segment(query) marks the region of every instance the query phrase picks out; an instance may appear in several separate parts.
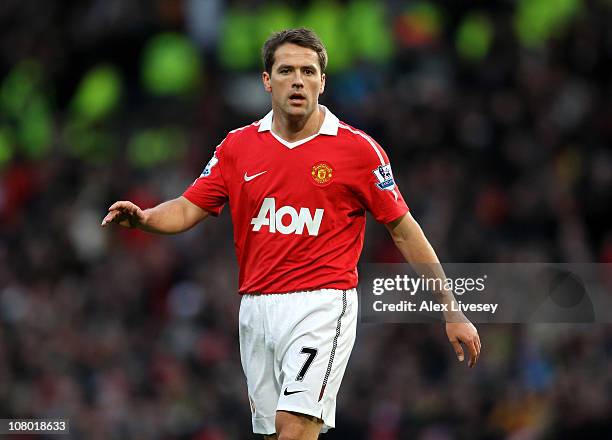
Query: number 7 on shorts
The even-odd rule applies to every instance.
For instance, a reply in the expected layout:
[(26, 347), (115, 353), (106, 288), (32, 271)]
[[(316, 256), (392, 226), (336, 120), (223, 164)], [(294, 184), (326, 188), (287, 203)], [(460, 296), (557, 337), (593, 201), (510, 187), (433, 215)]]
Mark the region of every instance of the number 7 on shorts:
[(303, 347), (300, 352), (302, 354), (307, 354), (307, 357), (303, 365), (299, 371), (296, 377), (295, 381), (303, 381), (304, 377), (315, 358), (318, 351), (316, 348)]

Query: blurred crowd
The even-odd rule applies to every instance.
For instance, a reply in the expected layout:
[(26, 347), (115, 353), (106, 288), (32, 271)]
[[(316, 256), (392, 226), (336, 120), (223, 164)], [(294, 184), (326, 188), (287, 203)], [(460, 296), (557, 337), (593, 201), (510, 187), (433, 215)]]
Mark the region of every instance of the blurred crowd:
[[(227, 26), (244, 23), (240, 10), (254, 14), (275, 8), (335, 14), (371, 7), (379, 13), (389, 37), (384, 56), (366, 49), (330, 72), (323, 101), (340, 119), (371, 134), (389, 154), (400, 190), (443, 262), (612, 262), (612, 63), (612, 4), (606, 0), (476, 2), (467, 9), (458, 2), (411, 2), (389, 1), (287, 2), (194, 0), (50, 2), (4, 0), (0, 5), (0, 326), (0, 418), (69, 418), (74, 439), (250, 439), (250, 411), (238, 353), (237, 314), (239, 301), (231, 222), (227, 212), (179, 236), (152, 236), (135, 230), (100, 229), (100, 222), (112, 201), (126, 199), (146, 208), (179, 195), (200, 172), (227, 131), (253, 122), (267, 113), (269, 102), (259, 83), (260, 67), (226, 60), (241, 44)], [(606, 438), (612, 436), (612, 330), (608, 325), (481, 325), (482, 357), (474, 371), (458, 364), (441, 325), (387, 325), (361, 325), (338, 401), (337, 426), (325, 438), (393, 440)], [(369, 220), (362, 262), (400, 262), (400, 257), (383, 227)], [(537, 38), (520, 24), (520, 10), (531, 2), (570, 12)]]

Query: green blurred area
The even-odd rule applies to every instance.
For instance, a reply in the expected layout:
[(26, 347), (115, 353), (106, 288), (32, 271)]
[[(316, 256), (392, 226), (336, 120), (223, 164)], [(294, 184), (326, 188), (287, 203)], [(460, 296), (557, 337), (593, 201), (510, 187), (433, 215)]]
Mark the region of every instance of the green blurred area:
[(255, 49), (251, 52), (255, 54), (255, 67), (261, 65), (260, 56), (261, 48), (266, 40), (272, 33), (280, 31), (284, 29), (292, 28), (296, 26), (296, 14), (294, 10), (287, 5), (279, 2), (275, 2), (264, 5), (260, 10), (257, 18), (253, 19), (253, 34), (256, 36), (254, 41)]
[(368, 0), (358, 0), (349, 4), (345, 15), (346, 25), (350, 38), (349, 45), (353, 48), (355, 58), (378, 63), (382, 63), (391, 59), (394, 49), (391, 28), (388, 24), (387, 9), (379, 2), (375, 2)]
[(82, 79), (72, 100), (71, 105), (71, 109), (75, 117), (85, 123), (93, 123), (110, 115), (119, 105), (122, 92), (122, 79), (117, 68), (111, 65), (105, 64), (96, 67), (87, 72)]
[[(56, 109), (53, 100), (53, 84), (49, 84), (44, 67), (36, 60), (26, 59), (11, 68), (0, 84), (0, 164), (8, 162), (17, 154), (33, 159), (42, 159), (50, 153), (55, 140), (60, 139), (64, 151), (74, 156), (95, 162), (110, 161), (126, 149), (130, 160), (144, 168), (178, 157), (186, 145), (185, 134), (176, 128), (148, 129), (133, 135), (127, 145), (121, 145), (113, 131), (113, 122), (124, 110), (125, 81), (119, 67), (108, 63), (96, 65), (83, 74), (69, 103), (60, 134), (55, 126)], [(443, 5), (422, 0), (399, 5), (400, 14), (393, 17), (386, 3), (373, 0), (313, 0), (298, 8), (281, 1), (264, 2), (249, 10), (240, 2), (227, 9), (220, 27), (217, 55), (221, 68), (230, 71), (259, 71), (261, 67), (261, 45), (273, 32), (301, 25), (313, 29), (324, 41), (329, 54), (328, 72), (332, 74), (350, 70), (358, 63), (390, 64), (398, 50), (425, 50), (441, 42), (448, 23)], [(203, 58), (196, 44), (186, 35), (176, 32), (164, 32), (151, 35), (142, 52), (140, 60), (141, 89), (150, 97), (169, 99), (183, 99), (194, 95), (203, 84), (205, 76)], [(562, 32), (583, 8), (582, 0), (518, 0), (511, 19), (519, 41), (525, 48), (538, 48)], [(470, 12), (460, 19), (455, 36), (455, 48), (460, 59), (476, 64), (489, 54), (495, 35), (495, 28), (489, 16), (483, 12)], [(607, 4), (612, 4), (611, 0), (601, 0)]]
[(42, 77), (41, 67), (37, 61), (33, 60), (25, 60), (13, 67), (3, 81), (0, 93), (0, 100), (3, 112), (7, 115), (16, 118), (20, 116), (25, 109), (28, 101), (37, 91)]
[(70, 114), (63, 135), (63, 145), (66, 152), (71, 155), (87, 162), (97, 164), (108, 164), (116, 157), (118, 139), (109, 129), (107, 120), (120, 109), (123, 87), (123, 78), (117, 67), (107, 64), (103, 64), (94, 67), (84, 74), (70, 103)]
[(176, 33), (164, 33), (152, 37), (145, 47), (142, 56), (142, 80), (145, 89), (153, 95), (185, 95), (195, 90), (202, 78), (202, 62), (196, 46), (187, 36)]
[(458, 54), (464, 59), (472, 61), (479, 61), (488, 54), (493, 37), (493, 26), (488, 16), (482, 13), (472, 13), (465, 16), (458, 29), (456, 39), (456, 45)]
[(411, 3), (404, 7), (404, 11), (398, 18), (395, 24), (395, 35), (397, 42), (401, 47), (410, 48), (426, 47), (436, 42), (440, 37), (443, 30), (444, 22), (443, 11), (439, 6), (430, 2), (420, 1)]
[(347, 69), (351, 62), (354, 54), (352, 46), (348, 44), (348, 39), (351, 36), (343, 29), (342, 10), (335, 1), (326, 2), (321, 0), (313, 3), (299, 21), (299, 25), (308, 28), (313, 29), (325, 43), (328, 55), (328, 59), (327, 72), (333, 73)]
[(184, 131), (177, 127), (162, 127), (146, 129), (134, 134), (128, 143), (127, 154), (129, 162), (138, 168), (147, 168), (167, 162), (181, 157), (187, 148), (187, 140)]
[(68, 123), (64, 130), (63, 136), (65, 152), (86, 162), (94, 164), (109, 164), (115, 159), (119, 148), (119, 139), (114, 133), (104, 126), (89, 125), (89, 124), (74, 120)]
[(43, 69), (36, 60), (26, 60), (13, 67), (3, 81), (0, 91), (0, 106), (3, 119), (7, 125), (3, 126), (3, 135), (2, 148), (4, 152), (0, 154), (5, 157), (14, 153), (17, 148), (24, 156), (36, 159), (43, 157), (50, 148), (53, 137), (53, 111), (49, 99), (49, 92), (44, 88)]
[(30, 100), (19, 121), (18, 138), (27, 155), (31, 158), (38, 159), (44, 157), (50, 149), (53, 136), (53, 119), (52, 110), (46, 97), (41, 94), (37, 94)]
[(294, 10), (285, 4), (276, 2), (268, 3), (254, 10), (231, 8), (227, 11), (222, 24), (218, 54), (221, 66), (228, 70), (248, 70), (261, 68), (261, 48), (265, 40), (274, 32), (293, 27), (306, 27), (314, 30), (324, 42), (328, 53), (328, 72), (335, 73), (349, 69), (358, 60), (379, 63), (390, 61), (393, 54), (393, 36), (387, 9), (379, 2), (371, 0), (355, 0), (347, 5), (333, 0), (313, 0), (304, 9)]
[(519, 0), (514, 20), (514, 24), (515, 30), (520, 41), (524, 46), (532, 48), (540, 47), (545, 44), (547, 40), (563, 31), (568, 22), (577, 15), (582, 7), (582, 0)]
[(6, 126), (0, 126), (0, 167), (7, 163), (13, 156), (14, 142), (12, 130)]
[(218, 56), (220, 64), (225, 68), (229, 70), (244, 70), (254, 66), (259, 61), (259, 53), (253, 50), (254, 45), (253, 32), (256, 22), (251, 16), (249, 12), (241, 9), (231, 9), (226, 12), (221, 28), (218, 51)]

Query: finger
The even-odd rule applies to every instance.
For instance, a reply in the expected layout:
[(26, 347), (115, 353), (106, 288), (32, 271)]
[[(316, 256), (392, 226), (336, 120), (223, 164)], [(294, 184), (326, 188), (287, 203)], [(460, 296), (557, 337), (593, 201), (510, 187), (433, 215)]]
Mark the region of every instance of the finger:
[(480, 356), (481, 350), (481, 343), (479, 335), (476, 333), (473, 338), (474, 343), (478, 353), (478, 356)]
[(131, 215), (126, 209), (115, 209), (107, 214), (103, 220), (103, 224), (107, 224), (112, 222), (116, 223), (120, 223), (122, 221), (122, 217), (128, 216)]
[(101, 226), (105, 226), (113, 221), (117, 215), (118, 215), (119, 211), (114, 211), (107, 214), (102, 221)]
[(118, 201), (114, 203), (108, 208), (108, 211), (111, 211), (119, 209), (130, 209), (135, 206), (134, 204), (128, 201)]
[(470, 352), (470, 359), (468, 363), (468, 365), (470, 368), (474, 366), (478, 360), (479, 352), (476, 346), (476, 341), (472, 340), (467, 343), (466, 344)]
[(110, 211), (118, 209), (124, 202), (122, 201), (116, 201), (118, 202), (114, 202), (108, 209), (108, 211)]
[(451, 341), (451, 343), (453, 347), (457, 357), (460, 362), (463, 362), (464, 358), (464, 353), (463, 348), (462, 348), (460, 343), (456, 340), (455, 341)]

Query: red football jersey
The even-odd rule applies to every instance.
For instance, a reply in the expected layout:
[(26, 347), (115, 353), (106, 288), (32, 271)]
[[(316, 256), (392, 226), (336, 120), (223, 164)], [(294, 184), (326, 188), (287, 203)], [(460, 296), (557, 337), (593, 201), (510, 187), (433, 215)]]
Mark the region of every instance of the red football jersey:
[(216, 149), (214, 154), (202, 173), (183, 194), (191, 202), (215, 215), (219, 214), (225, 203), (229, 202), (233, 222), (235, 247), (240, 269), (239, 293), (278, 293), (325, 288), (349, 289), (357, 286), (357, 264), (363, 245), (367, 209), (379, 223), (388, 223), (404, 215), (408, 209), (394, 181), (388, 159), (382, 148), (366, 134), (341, 122), (326, 108), (325, 119), (317, 135), (295, 142), (287, 142), (272, 132), (272, 111), (262, 119), (248, 126), (231, 131)]

